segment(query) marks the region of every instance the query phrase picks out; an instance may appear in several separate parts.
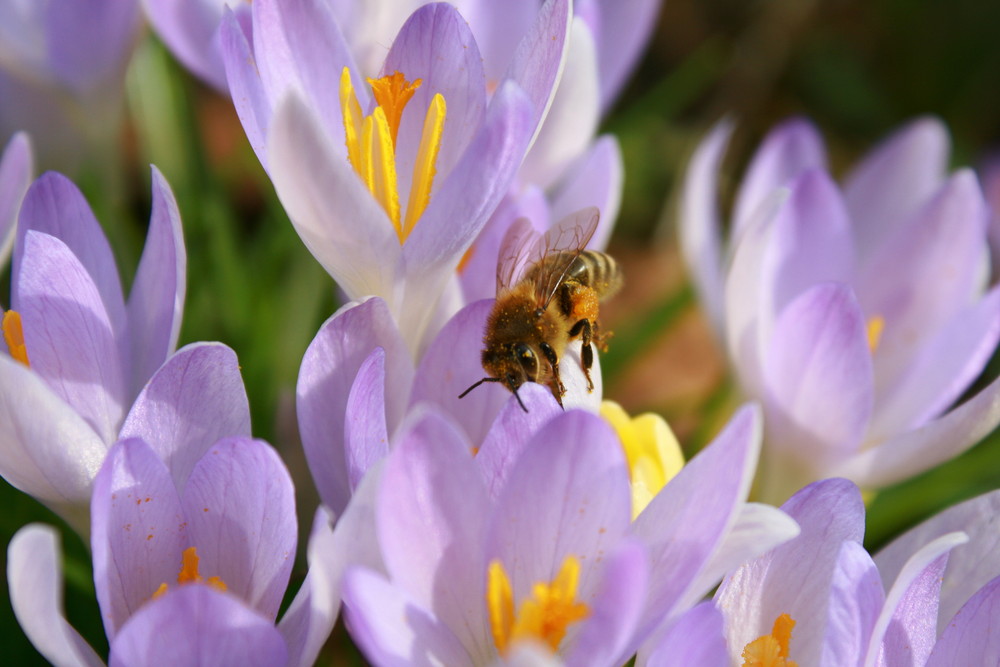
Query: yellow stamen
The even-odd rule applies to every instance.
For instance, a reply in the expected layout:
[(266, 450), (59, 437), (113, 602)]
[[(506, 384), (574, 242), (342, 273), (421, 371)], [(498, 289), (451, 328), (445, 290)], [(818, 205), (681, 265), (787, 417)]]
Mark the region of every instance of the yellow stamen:
[(25, 365), (30, 366), (24, 341), (20, 314), (14, 310), (9, 310), (4, 313), (0, 327), (3, 331), (3, 336), (11, 357)]
[(499, 560), (491, 562), (488, 569), (487, 600), (491, 629), (495, 645), (501, 654), (505, 654), (511, 645), (519, 641), (530, 639), (542, 642), (554, 651), (558, 648), (570, 625), (587, 617), (590, 611), (586, 604), (576, 601), (580, 570), (579, 560), (572, 556), (567, 556), (555, 578), (550, 583), (538, 582), (533, 585), (531, 596), (523, 600), (516, 614), (509, 577)]
[(425, 116), (421, 138), (413, 168), (413, 176), (407, 202), (405, 221), (402, 215), (398, 185), (395, 147), (403, 111), (422, 82), (418, 79), (411, 83), (399, 72), (377, 79), (368, 79), (377, 105), (369, 116), (364, 116), (353, 87), (349, 69), (343, 68), (340, 83), (340, 97), (348, 159), (356, 172), (385, 211), (395, 228), (402, 245), (429, 204), (446, 114), (445, 99), (439, 94), (434, 95)]
[(868, 320), (867, 327), (867, 337), (870, 350), (873, 354), (877, 350), (883, 331), (885, 323), (884, 318), (878, 316), (874, 316)]
[(791, 635), (795, 622), (787, 613), (778, 616), (769, 635), (764, 635), (746, 645), (742, 653), (744, 661), (743, 667), (797, 667), (797, 663), (788, 659)]
[[(391, 133), (385, 113), (381, 107), (376, 107), (370, 118), (372, 122), (371, 159), (371, 168), (372, 179), (369, 183), (369, 188), (375, 198), (385, 210), (400, 236), (400, 243), (404, 242), (407, 234), (401, 229), (397, 179), (394, 150)], [(366, 119), (366, 134), (368, 127), (368, 119)]]
[(408, 235), (429, 204), (431, 190), (436, 170), (436, 161), (441, 143), (446, 113), (446, 105), (443, 96), (436, 94), (432, 100), (425, 117), (421, 139), (413, 171), (413, 177), (408, 200), (404, 230), (404, 237)]
[(475, 253), (475, 245), (469, 247), (463, 255), (458, 264), (456, 268), (456, 273), (462, 273)]
[(603, 401), (601, 407), (601, 414), (616, 430), (622, 443), (630, 473), (632, 493), (632, 515), (635, 519), (663, 487), (680, 471), (685, 463), (680, 445), (666, 422), (659, 416), (650, 412), (631, 419), (620, 405), (611, 401)]
[(400, 71), (377, 79), (367, 79), (372, 89), (377, 105), (384, 110), (390, 128), (393, 147), (395, 147), (399, 127), (404, 109), (422, 83), (422, 79), (417, 79), (412, 82), (408, 82)]
[[(202, 583), (218, 591), (223, 592), (227, 590), (226, 584), (217, 576), (212, 576), (206, 580), (200, 574), (198, 569), (199, 561), (199, 557), (197, 556), (196, 547), (192, 546), (184, 550), (182, 554), (182, 566), (177, 578), (178, 585), (184, 585), (194, 583)], [(152, 599), (156, 599), (166, 593), (168, 589), (167, 583), (162, 583), (152, 595)]]

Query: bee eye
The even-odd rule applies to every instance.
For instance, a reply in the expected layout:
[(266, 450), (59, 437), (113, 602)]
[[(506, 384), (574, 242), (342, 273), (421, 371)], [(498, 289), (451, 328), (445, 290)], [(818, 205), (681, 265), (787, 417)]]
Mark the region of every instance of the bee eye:
[(533, 381), (537, 378), (538, 372), (538, 365), (537, 358), (532, 348), (526, 344), (522, 343), (515, 346), (514, 352), (520, 364), (523, 369), (528, 380)]

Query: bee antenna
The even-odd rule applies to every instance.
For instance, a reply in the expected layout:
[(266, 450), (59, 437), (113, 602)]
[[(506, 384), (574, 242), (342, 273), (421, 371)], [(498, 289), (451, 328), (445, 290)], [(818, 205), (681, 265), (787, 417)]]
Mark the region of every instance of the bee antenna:
[(474, 389), (484, 383), (489, 382), (501, 382), (500, 378), (488, 377), (484, 377), (472, 385), (460, 394), (458, 397), (460, 399), (467, 395)]
[(517, 401), (524, 412), (528, 413), (529, 412), (519, 395), (516, 389), (513, 389), (512, 392), (517, 400)]

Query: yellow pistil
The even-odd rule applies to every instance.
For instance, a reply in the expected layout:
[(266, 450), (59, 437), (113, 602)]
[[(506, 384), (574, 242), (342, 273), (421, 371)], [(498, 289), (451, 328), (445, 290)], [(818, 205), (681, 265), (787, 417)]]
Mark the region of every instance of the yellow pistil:
[(30, 366), (24, 341), (20, 314), (14, 310), (9, 310), (4, 313), (0, 327), (3, 331), (3, 336), (11, 357), (20, 362), (26, 366)]
[(683, 454), (677, 439), (663, 418), (653, 413), (646, 413), (632, 419), (619, 404), (611, 401), (603, 401), (601, 407), (601, 416), (613, 426), (621, 440), (630, 472), (632, 495), (632, 518), (636, 518), (668, 481), (680, 471), (684, 464)]
[[(199, 558), (196, 551), (196, 547), (192, 546), (184, 550), (182, 554), (182, 566), (177, 578), (178, 585), (185, 585), (193, 583), (203, 583), (216, 590), (224, 593), (227, 589), (226, 584), (217, 576), (213, 576), (205, 579), (200, 575), (198, 570)], [(164, 581), (152, 595), (152, 599), (156, 599), (166, 593), (168, 589), (168, 585)]]
[(869, 319), (867, 325), (867, 338), (870, 351), (873, 353), (877, 350), (884, 328), (885, 322), (883, 317), (879, 316), (874, 316)]
[(371, 86), (376, 103), (384, 111), (389, 125), (393, 146), (395, 146), (398, 133), (398, 128), (401, 121), (403, 110), (422, 83), (422, 79), (416, 79), (412, 82), (408, 82), (400, 71), (377, 79), (367, 78), (367, 82)]
[(574, 556), (567, 556), (555, 578), (550, 583), (540, 582), (534, 584), (530, 598), (523, 599), (515, 615), (513, 596), (509, 578), (501, 562), (496, 560), (489, 564), (487, 587), (487, 603), (492, 634), (498, 651), (503, 655), (516, 642), (528, 639), (539, 641), (553, 650), (557, 650), (570, 625), (587, 617), (590, 611), (586, 604), (575, 601), (580, 571), (579, 561)]
[(775, 621), (771, 633), (763, 636), (747, 644), (742, 653), (744, 661), (743, 667), (797, 667), (797, 663), (788, 659), (791, 635), (795, 622), (788, 614), (781, 614)]
[(340, 87), (340, 99), (348, 158), (354, 169), (391, 220), (402, 245), (429, 203), (444, 126), (446, 107), (444, 98), (439, 94), (435, 94), (425, 115), (421, 138), (413, 168), (412, 179), (405, 214), (401, 213), (396, 164), (396, 141), (404, 110), (421, 83), (420, 79), (410, 82), (399, 72), (376, 79), (369, 79), (377, 105), (369, 116), (364, 116), (353, 87), (349, 70), (345, 67), (342, 72)]

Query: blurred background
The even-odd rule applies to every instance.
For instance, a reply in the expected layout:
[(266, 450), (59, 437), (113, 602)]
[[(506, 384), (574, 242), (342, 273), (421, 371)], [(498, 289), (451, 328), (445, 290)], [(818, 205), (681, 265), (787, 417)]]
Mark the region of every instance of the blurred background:
[[(603, 362), (606, 395), (633, 412), (653, 410), (667, 417), (689, 455), (708, 442), (739, 401), (721, 355), (688, 284), (675, 242), (676, 205), (689, 153), (714, 122), (728, 114), (738, 124), (725, 167), (724, 211), (734, 182), (760, 138), (778, 121), (796, 113), (810, 117), (824, 134), (835, 173), (840, 173), (896, 125), (921, 114), (936, 114), (951, 128), (954, 166), (979, 166), (1000, 148), (1000, 4), (970, 0), (666, 0), (649, 50), (601, 129), (619, 137), (625, 158), (625, 192), (611, 251), (625, 266), (627, 288), (604, 310), (605, 325), (617, 333)], [(69, 168), (107, 230), (128, 286), (138, 260), (150, 207), (148, 163), (156, 163), (174, 189), (182, 214), (188, 253), (188, 293), (180, 343), (219, 339), (237, 350), (252, 407), (254, 434), (276, 445), (297, 478), (301, 517), (311, 517), (316, 502), (296, 438), (293, 396), (301, 355), (321, 324), (336, 308), (336, 291), (289, 225), (229, 103), (185, 72), (147, 30), (142, 36), (127, 73), (124, 129), (98, 157), (69, 165), (56, 153), (40, 157), (38, 171)], [(1000, 486), (1000, 436), (995, 434), (961, 458), (899, 486), (884, 490), (870, 501), (867, 547), (874, 548), (924, 517), (958, 501)], [(0, 482), (0, 539), (4, 545), (23, 524), (36, 520), (63, 527), (68, 618), (101, 653), (106, 649), (84, 543), (44, 507)], [(14, 620), (4, 582), (0, 607), (5, 664), (44, 664)], [(338, 629), (320, 664), (364, 664)], [(996, 377), (1000, 364), (995, 357), (984, 378)], [(0, 280), (0, 295), (9, 294), (9, 276)], [(300, 563), (288, 600), (305, 571)]]

